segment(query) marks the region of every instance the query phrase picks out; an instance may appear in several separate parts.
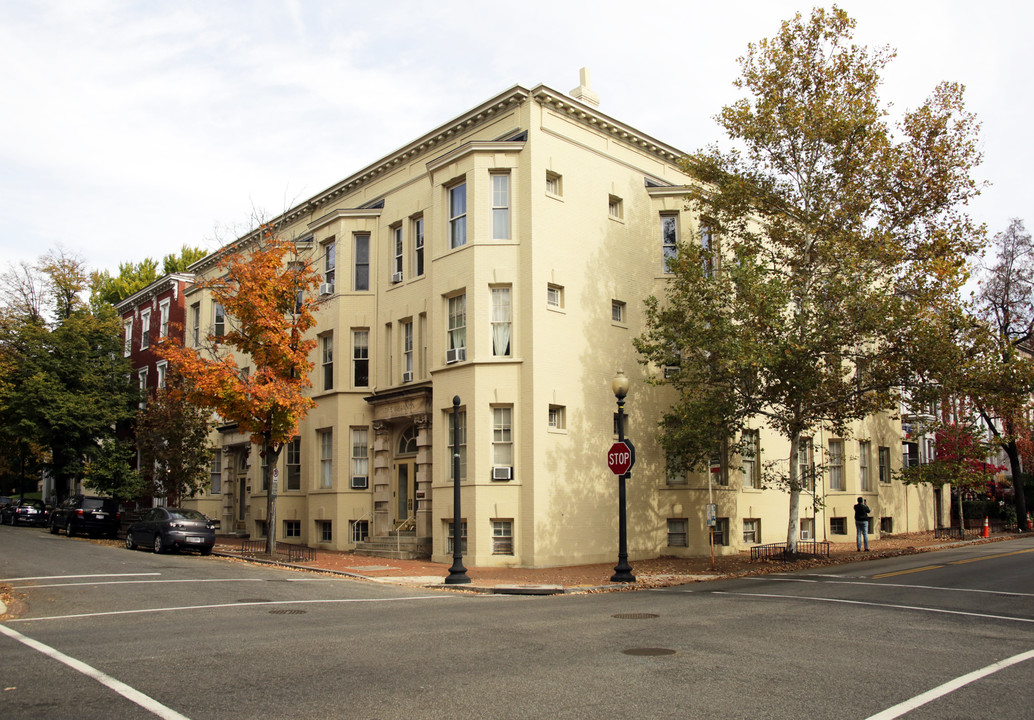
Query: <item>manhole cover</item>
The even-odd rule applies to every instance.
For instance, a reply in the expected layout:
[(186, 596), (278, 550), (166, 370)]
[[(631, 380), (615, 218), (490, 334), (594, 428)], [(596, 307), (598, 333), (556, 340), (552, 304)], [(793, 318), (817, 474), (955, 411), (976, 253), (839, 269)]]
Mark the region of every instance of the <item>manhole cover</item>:
[(629, 619), (633, 620), (646, 619), (654, 619), (659, 617), (659, 615), (650, 613), (621, 613), (611, 616), (617, 619)]
[(677, 652), (674, 650), (662, 648), (633, 648), (621, 651), (623, 654), (635, 656), (653, 656), (672, 655)]
[(260, 598), (242, 598), (244, 599), (239, 599), (235, 602), (242, 603), (267, 603), (272, 601), (270, 599)]
[(288, 615), (295, 615), (306, 614), (307, 611), (299, 609), (275, 609), (269, 611), (269, 614)]

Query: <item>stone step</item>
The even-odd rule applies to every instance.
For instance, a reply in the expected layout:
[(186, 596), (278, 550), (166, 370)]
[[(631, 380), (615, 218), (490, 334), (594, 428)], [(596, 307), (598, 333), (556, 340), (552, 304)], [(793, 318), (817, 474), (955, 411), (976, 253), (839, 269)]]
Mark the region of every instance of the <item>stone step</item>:
[(373, 557), (381, 557), (395, 559), (428, 559), (431, 555), (432, 543), (431, 538), (418, 538), (414, 535), (403, 535), (399, 537), (391, 536), (375, 536), (368, 538), (365, 542), (357, 543), (353, 552), (358, 555)]

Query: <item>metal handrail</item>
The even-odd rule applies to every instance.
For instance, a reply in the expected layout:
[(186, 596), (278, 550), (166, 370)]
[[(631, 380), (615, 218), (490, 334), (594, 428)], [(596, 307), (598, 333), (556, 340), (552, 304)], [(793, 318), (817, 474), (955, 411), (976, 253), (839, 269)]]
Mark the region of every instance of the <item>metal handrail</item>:
[(411, 529), (415, 531), (416, 527), (416, 518), (411, 516), (395, 524), (392, 531), (396, 534), (396, 538), (397, 552), (401, 553), (401, 531), (405, 529)]

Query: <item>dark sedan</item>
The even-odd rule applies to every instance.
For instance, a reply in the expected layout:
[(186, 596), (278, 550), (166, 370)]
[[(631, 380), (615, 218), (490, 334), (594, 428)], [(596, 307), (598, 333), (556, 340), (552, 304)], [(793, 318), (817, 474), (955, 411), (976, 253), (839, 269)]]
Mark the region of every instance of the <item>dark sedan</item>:
[(127, 548), (134, 549), (139, 545), (144, 545), (152, 548), (156, 554), (175, 549), (196, 549), (203, 555), (209, 555), (212, 551), (215, 541), (214, 523), (203, 514), (192, 509), (157, 507), (146, 511), (128, 527), (125, 544)]
[(0, 522), (11, 525), (23, 524), (36, 525), (46, 525), (48, 520), (48, 512), (44, 502), (37, 499), (21, 499), (12, 502), (0, 511)]

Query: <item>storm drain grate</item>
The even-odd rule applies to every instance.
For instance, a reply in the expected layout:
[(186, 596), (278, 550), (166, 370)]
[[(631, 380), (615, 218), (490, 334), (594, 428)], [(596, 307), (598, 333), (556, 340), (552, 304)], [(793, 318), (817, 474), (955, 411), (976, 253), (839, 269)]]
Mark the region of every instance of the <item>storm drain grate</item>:
[(612, 616), (613, 618), (620, 619), (629, 619), (633, 620), (648, 619), (655, 619), (659, 617), (659, 615), (650, 613), (620, 613)]
[(288, 615), (295, 615), (306, 614), (307, 611), (300, 609), (275, 609), (269, 611), (269, 614)]
[(633, 648), (621, 651), (623, 654), (635, 656), (660, 656), (677, 654), (675, 650), (662, 648)]

